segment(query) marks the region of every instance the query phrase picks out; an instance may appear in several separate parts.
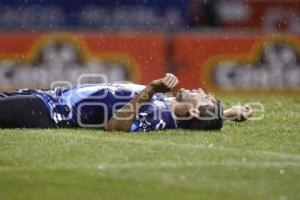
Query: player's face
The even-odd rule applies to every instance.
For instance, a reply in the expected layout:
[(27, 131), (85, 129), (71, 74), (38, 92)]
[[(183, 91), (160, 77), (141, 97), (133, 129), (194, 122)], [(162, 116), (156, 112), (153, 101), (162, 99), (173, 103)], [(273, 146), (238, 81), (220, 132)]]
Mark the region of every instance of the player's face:
[(181, 89), (180, 89), (176, 97), (176, 100), (179, 102), (183, 102), (191, 105), (193, 109), (194, 108), (199, 108), (199, 106), (214, 106), (214, 102), (216, 101), (215, 97), (209, 94), (207, 94), (201, 89), (196, 89), (188, 90), (183, 88)]

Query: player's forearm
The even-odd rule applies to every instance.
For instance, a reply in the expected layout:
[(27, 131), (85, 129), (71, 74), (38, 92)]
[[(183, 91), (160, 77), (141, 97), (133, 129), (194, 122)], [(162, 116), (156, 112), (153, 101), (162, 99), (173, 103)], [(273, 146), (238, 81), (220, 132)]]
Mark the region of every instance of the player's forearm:
[(235, 119), (238, 114), (237, 110), (230, 109), (226, 109), (228, 110), (225, 110), (223, 114), (224, 114), (224, 119)]
[(105, 128), (105, 130), (112, 131), (112, 130), (121, 131), (129, 131), (131, 130), (131, 126), (135, 119), (140, 107), (141, 107), (143, 103), (147, 102), (151, 99), (155, 92), (154, 88), (150, 85), (148, 85), (144, 90), (129, 102), (123, 106), (120, 110), (118, 110), (108, 122)]
[(240, 122), (247, 120), (248, 118), (252, 116), (252, 108), (248, 105), (244, 105), (246, 106), (234, 106), (229, 109), (225, 110), (224, 113), (224, 119), (228, 119), (233, 121)]

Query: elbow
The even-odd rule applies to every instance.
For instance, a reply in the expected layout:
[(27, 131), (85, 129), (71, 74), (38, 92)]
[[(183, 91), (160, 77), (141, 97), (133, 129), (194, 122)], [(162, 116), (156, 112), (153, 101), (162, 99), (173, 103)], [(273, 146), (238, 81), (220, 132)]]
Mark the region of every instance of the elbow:
[(113, 131), (113, 129), (109, 126), (105, 126), (104, 129), (106, 131)]
[(109, 131), (115, 131), (116, 129), (116, 127), (111, 123), (107, 123), (105, 127), (104, 126), (104, 130)]
[(132, 131), (130, 129), (130, 127), (120, 126), (116, 124), (113, 124), (109, 123), (105, 126), (104, 130), (107, 131), (111, 131), (109, 132), (114, 131), (128, 132)]

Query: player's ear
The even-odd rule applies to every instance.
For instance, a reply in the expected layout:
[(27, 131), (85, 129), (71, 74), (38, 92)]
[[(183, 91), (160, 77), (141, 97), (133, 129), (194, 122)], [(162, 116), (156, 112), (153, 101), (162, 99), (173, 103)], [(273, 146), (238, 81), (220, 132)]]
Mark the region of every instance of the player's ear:
[(189, 108), (189, 115), (194, 118), (198, 118), (200, 115), (200, 111), (199, 110), (195, 108), (191, 108), (190, 110)]

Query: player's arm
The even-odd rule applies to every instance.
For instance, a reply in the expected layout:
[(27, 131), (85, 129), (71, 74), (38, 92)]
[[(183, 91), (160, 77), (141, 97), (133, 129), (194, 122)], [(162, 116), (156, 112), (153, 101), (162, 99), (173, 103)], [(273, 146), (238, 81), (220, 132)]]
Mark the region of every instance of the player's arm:
[(105, 130), (111, 131), (115, 130), (116, 131), (129, 131), (131, 130), (131, 126), (135, 119), (140, 107), (151, 99), (155, 93), (163, 92), (168, 92), (177, 85), (178, 81), (177, 76), (176, 78), (173, 74), (167, 73), (164, 78), (152, 81), (149, 85), (147, 85), (145, 89), (129, 102), (123, 106), (120, 110), (118, 110), (108, 122), (106, 126), (105, 125)]
[(224, 119), (228, 119), (237, 122), (241, 122), (246, 120), (251, 117), (253, 112), (252, 108), (248, 105), (243, 105), (245, 106), (234, 106), (224, 111)]

